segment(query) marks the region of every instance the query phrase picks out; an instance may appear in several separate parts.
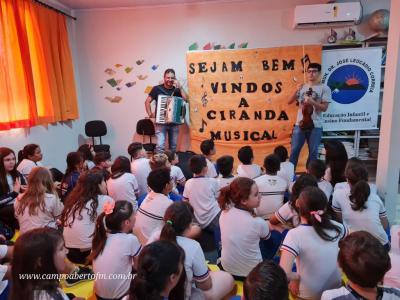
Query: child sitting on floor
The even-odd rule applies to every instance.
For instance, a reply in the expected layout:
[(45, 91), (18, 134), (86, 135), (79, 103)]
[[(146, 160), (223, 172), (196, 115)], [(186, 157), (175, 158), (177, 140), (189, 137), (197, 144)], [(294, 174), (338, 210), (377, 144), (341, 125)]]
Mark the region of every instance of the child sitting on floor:
[(385, 287), (378, 286), (383, 279), (385, 274), (391, 267), (391, 263), (390, 258), (387, 252), (379, 241), (369, 233), (365, 231), (360, 231), (352, 233), (340, 242), (340, 249), (337, 260), (339, 265), (349, 280), (346, 287), (325, 291), (322, 295), (321, 300), (347, 300), (370, 299), (379, 299), (392, 300), (400, 298), (400, 290), (395, 288)]
[(201, 142), (200, 149), (202, 153), (206, 158), (207, 165), (208, 169), (206, 176), (212, 178), (216, 178), (218, 175), (216, 168), (212, 161), (212, 157), (216, 152), (215, 145), (213, 140), (205, 140)]
[(260, 166), (256, 164), (253, 164), (254, 157), (253, 152), (251, 146), (244, 146), (239, 149), (238, 154), (238, 158), (241, 163), (237, 168), (237, 176), (240, 177), (248, 177), (246, 178), (254, 179), (262, 175), (262, 171)]
[(221, 174), (217, 177), (218, 185), (218, 190), (230, 184), (236, 177), (232, 174), (233, 170), (233, 167), (234, 159), (232, 156), (228, 155), (224, 155), (217, 159), (217, 166), (220, 173)]
[(323, 177), (325, 173), (326, 169), (325, 163), (321, 160), (314, 160), (310, 161), (307, 167), (307, 172), (312, 175), (316, 178), (318, 183), (318, 187), (324, 192), (328, 200), (330, 199), (333, 191), (333, 188), (330, 182), (325, 180)]

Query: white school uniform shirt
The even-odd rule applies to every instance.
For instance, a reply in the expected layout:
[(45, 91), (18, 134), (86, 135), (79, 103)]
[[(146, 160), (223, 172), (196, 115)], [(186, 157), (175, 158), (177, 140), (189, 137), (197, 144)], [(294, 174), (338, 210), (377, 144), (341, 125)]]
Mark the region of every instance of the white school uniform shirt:
[[(356, 300), (360, 299), (357, 295), (353, 295), (350, 289), (346, 287), (341, 287), (339, 288), (325, 291), (322, 295), (321, 300)], [(381, 300), (396, 300), (400, 299), (400, 290), (396, 288), (388, 287), (378, 287), (379, 291), (380, 289), (382, 293), (382, 298), (378, 298)]]
[[(199, 243), (192, 239), (185, 237), (181, 236), (177, 236), (176, 239), (178, 245), (184, 250), (185, 254), (185, 258), (184, 265), (186, 274), (185, 293), (186, 297), (184, 298), (189, 300), (192, 293), (192, 289), (195, 288), (195, 282), (202, 282), (206, 280), (210, 275), (203, 251)], [(161, 230), (155, 231), (147, 242), (149, 244), (159, 239)]]
[(287, 181), (288, 185), (292, 182), (293, 182), (293, 178), (295, 173), (294, 170), (294, 165), (290, 161), (280, 162), (280, 169), (277, 174), (277, 175), (281, 177)]
[(224, 187), (228, 186), (233, 180), (237, 178), (237, 176), (234, 176), (232, 175), (228, 177), (223, 177), (221, 173), (217, 178), (218, 186), (218, 190), (219, 190)]
[(18, 165), (17, 169), (24, 177), (27, 181), (27, 179), (30, 173), (33, 168), (39, 166), (34, 161), (27, 159), (23, 159), (19, 165)]
[(275, 217), (283, 224), (289, 225), (291, 227), (297, 227), (300, 223), (300, 218), (297, 212), (293, 209), (289, 203), (290, 202), (287, 202), (281, 206), (275, 213)]
[(176, 187), (178, 184), (186, 180), (186, 179), (180, 167), (177, 166), (172, 164), (170, 172), (170, 176), (173, 181), (174, 184), (173, 191), (175, 194), (179, 194), (179, 193)]
[(240, 177), (246, 177), (252, 179), (262, 175), (262, 171), (260, 166), (256, 164), (247, 165), (241, 164), (237, 166), (237, 176)]
[[(69, 226), (64, 227), (63, 236), (64, 236), (65, 244), (67, 248), (87, 249), (91, 249), (92, 245), (92, 241), (93, 235), (95, 228), (95, 224), (96, 220), (91, 221), (90, 217), (88, 213), (91, 208), (91, 204), (94, 200), (89, 200), (81, 212), (82, 219), (77, 212), (77, 214), (70, 228)], [(99, 195), (97, 201), (98, 199), (98, 206), (96, 211), (97, 216), (103, 212), (103, 207), (105, 203), (109, 201), (113, 201), (113, 199), (106, 195)], [(69, 216), (68, 222), (72, 220), (72, 216)]]
[[(4, 289), (6, 288), (8, 284), (8, 280), (3, 280), (5, 275), (6, 275), (8, 269), (9, 268), (5, 265), (0, 264), (0, 294), (3, 293)], [(0, 245), (0, 259), (2, 259), (6, 256), (8, 248), (6, 245)]]
[[(341, 183), (337, 183), (334, 188), (334, 191), (341, 189), (348, 189), (346, 190), (350, 191), (350, 186), (348, 182), (339, 182)], [(377, 194), (377, 187), (376, 185), (372, 183), (368, 183), (370, 187), (370, 192), (373, 193)]]
[(180, 167), (176, 166), (177, 165), (172, 165), (171, 168), (170, 175), (173, 180), (175, 183), (176, 184), (185, 180), (187, 180), (186, 179)]
[(149, 163), (149, 159), (145, 158), (137, 158), (139, 159), (134, 159), (131, 163), (131, 171), (135, 176), (138, 184), (139, 190), (139, 197), (143, 196), (143, 195), (148, 193), (147, 177), (151, 171), (150, 165)]
[(17, 209), (20, 204), (19, 200), (22, 198), (23, 194), (21, 194), (17, 197), (17, 201), (14, 203), (15, 217), (17, 218), (20, 228), (20, 235), (32, 229), (39, 228), (48, 227), (56, 229), (58, 228), (56, 221), (61, 214), (64, 208), (63, 204), (57, 196), (53, 194), (45, 193), (44, 198), (44, 210), (41, 210), (39, 206), (36, 210), (37, 215), (29, 215), (29, 207), (27, 206), (21, 214), (17, 214)]
[(141, 249), (141, 245), (136, 236), (132, 234), (122, 233), (116, 233), (112, 234), (108, 234), (105, 246), (102, 252), (93, 262), (93, 270), (95, 274), (105, 274), (105, 276), (111, 276), (114, 274), (122, 275), (125, 277), (105, 278), (96, 278), (94, 285), (95, 294), (103, 298), (114, 299), (119, 298), (127, 294), (129, 290), (131, 279), (130, 273), (131, 274), (133, 263), (133, 257), (138, 255)]
[(349, 228), (350, 232), (359, 231), (366, 231), (370, 233), (378, 239), (384, 245), (388, 243), (388, 238), (382, 225), (380, 219), (382, 217), (387, 217), (386, 210), (381, 200), (377, 194), (371, 193), (370, 194), (365, 204), (366, 208), (361, 211), (356, 211), (351, 208), (350, 195), (350, 191), (346, 189), (340, 189), (333, 192), (332, 206), (333, 210), (342, 214), (343, 223)]
[(318, 187), (324, 192), (328, 200), (329, 200), (332, 194), (333, 190), (332, 184), (330, 182), (323, 179), (321, 179), (318, 183)]
[[(333, 241), (327, 241), (322, 239), (311, 225), (307, 225), (301, 224), (295, 228), (288, 231), (280, 250), (287, 251), (296, 257), (297, 272), (300, 277), (299, 297), (306, 299), (320, 299), (322, 292), (329, 289), (337, 288), (341, 286), (341, 273), (337, 264), (337, 257), (339, 250), (338, 242), (347, 235), (348, 231), (345, 226), (334, 221), (330, 221), (340, 228), (340, 233), (337, 239)], [(327, 232), (329, 235), (334, 236), (336, 232), (332, 230)]]
[(183, 194), (183, 197), (187, 199), (192, 206), (194, 210), (195, 218), (199, 224), (202, 229), (206, 228), (211, 222), (220, 212), (220, 208), (217, 202), (216, 198), (218, 191), (218, 184), (217, 179), (213, 178), (198, 176), (200, 177), (194, 177), (190, 179), (186, 182), (185, 187)]
[(256, 214), (261, 217), (265, 219), (269, 219), (283, 204), (284, 194), (287, 189), (287, 181), (276, 175), (270, 175), (266, 174), (256, 178), (255, 181), (258, 187), (261, 197), (260, 206), (256, 208)]
[(267, 222), (261, 218), (252, 216), (248, 211), (234, 207), (231, 207), (230, 209), (222, 211), (220, 218), (221, 240), (222, 246), (221, 263), (225, 271), (238, 276), (247, 276), (250, 271), (260, 262), (262, 261), (262, 257), (259, 245), (260, 239), (268, 239), (270, 236), (269, 227)]
[(215, 166), (207, 157), (206, 160), (208, 169), (207, 172), (206, 177), (215, 178), (219, 175), (218, 174), (216, 170)]
[(95, 163), (93, 161), (89, 160), (85, 160), (86, 166), (88, 170), (90, 170), (95, 167)]
[(156, 193), (152, 191), (146, 197), (143, 201), (137, 212), (136, 217), (135, 227), (139, 229), (146, 238), (147, 239), (151, 236), (154, 231), (162, 228), (164, 224), (163, 220), (165, 212), (169, 206), (174, 202), (165, 195), (160, 193)]
[(122, 200), (126, 200), (130, 202), (133, 206), (135, 212), (137, 208), (137, 201), (135, 193), (139, 193), (139, 187), (135, 175), (129, 173), (125, 173), (119, 177), (114, 179), (110, 178), (107, 182), (107, 187), (109, 195), (116, 201)]

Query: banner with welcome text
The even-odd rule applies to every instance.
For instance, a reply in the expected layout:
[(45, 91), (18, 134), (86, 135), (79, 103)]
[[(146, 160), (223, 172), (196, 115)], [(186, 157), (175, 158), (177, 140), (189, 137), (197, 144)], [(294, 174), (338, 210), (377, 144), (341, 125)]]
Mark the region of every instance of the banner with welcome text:
[(378, 119), (381, 76), (381, 68), (382, 48), (362, 48), (360, 49), (345, 49), (324, 51), (322, 55), (322, 82), (331, 88), (332, 94), (332, 100), (326, 112), (322, 114), (324, 131), (356, 130), (365, 129), (376, 129)]
[(304, 70), (310, 62), (321, 62), (321, 45), (306, 45), (304, 46), (293, 46), (263, 49), (248, 49), (205, 51), (195, 51), (187, 53), (187, 72), (190, 107), (190, 116), (191, 122), (190, 129), (192, 150), (198, 152), (201, 141), (212, 138), (215, 142), (217, 152), (215, 158), (228, 154), (233, 156), (237, 165), (237, 152), (240, 147), (251, 144), (255, 157), (254, 163), (262, 165), (265, 155), (272, 153), (274, 148), (279, 145), (284, 145), (290, 153), (290, 139), (298, 107), (293, 104), (289, 106), (287, 102), (297, 85), (305, 81), (305, 75)]

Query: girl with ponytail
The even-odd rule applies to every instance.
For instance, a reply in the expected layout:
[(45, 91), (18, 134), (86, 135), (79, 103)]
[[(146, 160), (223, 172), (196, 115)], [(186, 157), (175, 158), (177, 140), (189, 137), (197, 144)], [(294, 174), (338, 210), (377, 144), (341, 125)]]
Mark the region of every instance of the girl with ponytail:
[(178, 244), (185, 251), (185, 261), (184, 263), (186, 276), (185, 293), (185, 299), (213, 299), (217, 300), (223, 298), (230, 293), (234, 286), (234, 281), (232, 276), (228, 273), (221, 271), (209, 271), (206, 263), (204, 254), (199, 243), (189, 237), (193, 231), (192, 225), (194, 214), (192, 206), (187, 202), (175, 202), (167, 208), (164, 217), (165, 224), (160, 233), (155, 233), (153, 237), (159, 236), (160, 240), (170, 241)]
[(164, 299), (175, 300), (184, 300), (184, 288), (185, 278), (183, 265), (185, 257), (184, 251), (175, 243), (168, 241), (156, 241), (144, 247), (139, 256), (137, 268), (137, 273), (132, 280), (129, 292), (129, 296), (123, 298), (123, 300), (160, 300)]
[[(141, 246), (137, 237), (131, 233), (135, 222), (135, 216), (132, 204), (125, 200), (115, 202), (111, 201), (106, 202), (103, 207), (103, 211), (97, 218), (95, 230), (92, 245), (92, 251), (88, 259), (93, 262), (93, 271), (97, 274), (105, 274), (106, 277), (97, 277), (94, 286), (97, 299), (121, 299), (128, 293), (131, 280), (130, 275), (132, 271), (133, 259), (140, 252)], [(113, 278), (111, 274), (123, 274), (123, 277)]]
[[(296, 202), (300, 217), (300, 225), (288, 232), (281, 247), (281, 256), (280, 265), (285, 271), (289, 281), (289, 288), (293, 295), (297, 296), (302, 299), (320, 299), (322, 292), (328, 289), (337, 288), (341, 286), (341, 275), (336, 262), (339, 248), (338, 245), (339, 241), (346, 236), (348, 231), (345, 226), (334, 221), (330, 220), (327, 210), (328, 201), (324, 192), (316, 187), (306, 187), (301, 193)], [(296, 260), (297, 272), (292, 272), (293, 261)]]
[(256, 265), (262, 261), (262, 257), (259, 244), (261, 239), (270, 239), (269, 223), (260, 217), (256, 217), (255, 210), (260, 204), (260, 196), (257, 185), (254, 180), (244, 177), (239, 177), (232, 181), (230, 185), (221, 189), (218, 202), (222, 210), (220, 221), (222, 247), (221, 260), (221, 266), (236, 278), (243, 279)]
[(18, 152), (18, 160), (17, 169), (24, 177), (26, 182), (31, 171), (34, 167), (41, 166), (40, 161), (41, 161), (43, 157), (40, 146), (36, 144), (27, 144), (29, 145), (25, 145), (23, 149)]
[(297, 227), (299, 225), (300, 221), (298, 210), (296, 206), (296, 201), (300, 194), (306, 187), (311, 186), (318, 187), (318, 183), (314, 176), (307, 174), (303, 174), (297, 178), (293, 185), (289, 201), (279, 208), (275, 213), (269, 220), (270, 224), (274, 225), (278, 225), (278, 228), (283, 227), (282, 229)]
[(350, 188), (335, 190), (333, 194), (332, 204), (332, 208), (335, 212), (338, 220), (342, 222), (347, 226), (351, 232), (363, 230), (369, 232), (381, 242), (389, 252), (390, 244), (386, 232), (389, 226), (385, 208), (383, 202), (376, 193), (372, 192), (368, 180), (368, 172), (362, 161), (357, 160), (349, 160), (345, 170), (345, 174)]

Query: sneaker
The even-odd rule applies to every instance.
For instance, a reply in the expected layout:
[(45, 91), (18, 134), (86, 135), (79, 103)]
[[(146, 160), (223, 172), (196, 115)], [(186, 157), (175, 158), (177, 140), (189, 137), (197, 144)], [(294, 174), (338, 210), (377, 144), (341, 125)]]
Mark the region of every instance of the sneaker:
[(89, 281), (94, 279), (94, 274), (93, 272), (90, 268), (86, 267), (78, 266), (76, 270), (72, 273), (68, 275), (65, 281), (66, 286), (69, 287), (85, 281)]

